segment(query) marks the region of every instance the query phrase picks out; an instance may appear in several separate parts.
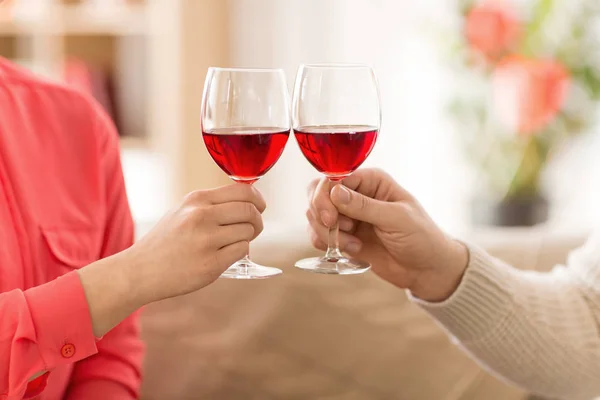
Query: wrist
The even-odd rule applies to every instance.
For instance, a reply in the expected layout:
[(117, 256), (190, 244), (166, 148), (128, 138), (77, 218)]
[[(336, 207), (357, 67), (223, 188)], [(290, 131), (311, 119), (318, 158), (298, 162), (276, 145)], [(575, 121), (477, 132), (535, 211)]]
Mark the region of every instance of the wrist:
[(440, 256), (433, 266), (429, 269), (425, 270), (418, 278), (412, 288), (409, 288), (413, 296), (428, 302), (441, 302), (449, 298), (456, 290), (460, 284), (469, 262), (469, 252), (467, 247), (462, 243), (452, 238), (448, 238), (444, 245), (444, 250), (440, 252)]
[(156, 290), (152, 290), (152, 286), (146, 273), (147, 268), (142, 265), (146, 261), (135, 252), (135, 245), (107, 259), (111, 261), (111, 268), (114, 269), (114, 273), (118, 278), (120, 282), (121, 290), (124, 290), (123, 297), (130, 306), (137, 309), (149, 303), (160, 300), (156, 294)]
[(95, 337), (101, 337), (128, 316), (143, 305), (143, 301), (133, 283), (131, 269), (125, 254), (119, 254), (100, 260), (83, 268), (78, 271), (80, 280), (85, 293), (92, 322)]

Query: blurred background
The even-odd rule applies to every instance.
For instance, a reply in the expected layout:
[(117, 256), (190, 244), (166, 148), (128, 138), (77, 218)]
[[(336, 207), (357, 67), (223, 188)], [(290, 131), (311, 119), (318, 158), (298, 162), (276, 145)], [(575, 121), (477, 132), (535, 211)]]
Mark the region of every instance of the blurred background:
[[(520, 268), (544, 270), (559, 262), (600, 222), (597, 206), (600, 201), (600, 138), (595, 117), (600, 90), (600, 15), (593, 1), (511, 0), (500, 1), (310, 0), (0, 0), (0, 54), (46, 77), (92, 93), (111, 115), (120, 132), (126, 184), (139, 235), (144, 234), (171, 205), (189, 191), (229, 183), (228, 178), (213, 164), (201, 140), (200, 105), (205, 74), (209, 66), (282, 67), (291, 90), (299, 63), (360, 62), (372, 64), (380, 81), (383, 122), (378, 143), (365, 165), (383, 168), (414, 194), (445, 230), (473, 241)], [(281, 279), (255, 283), (219, 282), (201, 293), (147, 307), (143, 329), (149, 347), (144, 398), (289, 399), (522, 399), (528, 396), (488, 375), (459, 352), (433, 323), (406, 301), (403, 294), (370, 275), (349, 278), (314, 276), (291, 269), (295, 259), (312, 253), (304, 230), (305, 187), (317, 174), (301, 155), (294, 140), (290, 141), (279, 163), (256, 185), (266, 196), (265, 231), (254, 246), (253, 258), (285, 269)]]

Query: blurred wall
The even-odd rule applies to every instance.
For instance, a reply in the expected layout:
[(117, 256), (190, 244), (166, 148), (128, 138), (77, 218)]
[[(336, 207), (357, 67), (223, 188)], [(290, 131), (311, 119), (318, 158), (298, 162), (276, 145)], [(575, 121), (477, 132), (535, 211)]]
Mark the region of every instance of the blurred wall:
[[(460, 150), (460, 136), (445, 112), (447, 101), (453, 90), (461, 90), (443, 58), (443, 49), (440, 37), (444, 29), (461, 29), (451, 25), (458, 6), (452, 2), (395, 0), (315, 0), (293, 1), (265, 0), (229, 0), (230, 18), (231, 64), (236, 66), (259, 67), (281, 67), (285, 69), (291, 93), (297, 67), (301, 63), (334, 62), (363, 62), (374, 64), (381, 86), (383, 120), (380, 138), (372, 155), (365, 165), (384, 168), (416, 195), (437, 221), (450, 232), (460, 232), (469, 227), (469, 205), (472, 185), (477, 183), (476, 178), (462, 158)], [(595, 157), (600, 153), (598, 134), (580, 140), (569, 147), (548, 172), (548, 186), (555, 201), (554, 224), (560, 227), (570, 226), (574, 229), (600, 223), (600, 215), (593, 206), (600, 200), (600, 164)], [(279, 163), (258, 185), (265, 192), (271, 206), (266, 216), (288, 225), (303, 224), (306, 184), (317, 175), (299, 153), (296, 144), (292, 139)]]
[[(381, 87), (383, 119), (380, 139), (366, 165), (384, 168), (416, 194), (440, 223), (450, 229), (458, 229), (465, 219), (464, 200), (468, 193), (453, 189), (465, 180), (449, 125), (443, 114), (445, 104), (446, 80), (431, 33), (437, 19), (448, 14), (444, 4), (435, 1), (413, 2), (406, 0), (316, 0), (294, 1), (262, 0), (231, 0), (231, 64), (236, 66), (259, 67), (281, 67), (285, 69), (291, 93), (297, 67), (302, 63), (337, 62), (364, 62), (374, 65)], [(305, 205), (305, 188), (310, 179), (318, 176), (300, 154), (296, 144), (292, 139), (279, 163), (259, 184), (271, 201), (267, 216), (295, 224), (302, 224)]]

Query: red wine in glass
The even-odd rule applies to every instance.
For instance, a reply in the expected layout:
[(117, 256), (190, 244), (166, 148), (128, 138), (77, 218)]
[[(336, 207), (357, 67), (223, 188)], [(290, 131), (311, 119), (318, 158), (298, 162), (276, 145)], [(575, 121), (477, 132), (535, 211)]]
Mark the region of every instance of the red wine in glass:
[(255, 182), (272, 168), (281, 155), (287, 142), (290, 131), (277, 127), (255, 128), (242, 127), (244, 128), (229, 128), (215, 129), (203, 132), (203, 139), (210, 155), (220, 168), (236, 182), (251, 184)]
[(332, 126), (305, 126), (294, 129), (294, 134), (302, 152), (309, 162), (319, 171), (333, 180), (339, 180), (349, 175), (361, 165), (372, 151), (378, 135), (378, 128), (370, 126), (350, 125), (336, 125)]

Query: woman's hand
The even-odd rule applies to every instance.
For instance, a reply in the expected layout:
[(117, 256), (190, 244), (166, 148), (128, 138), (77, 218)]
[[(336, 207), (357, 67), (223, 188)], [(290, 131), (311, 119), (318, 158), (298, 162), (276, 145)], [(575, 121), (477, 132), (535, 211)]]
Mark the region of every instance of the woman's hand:
[(134, 267), (132, 272), (136, 277), (136, 281), (147, 286), (146, 293), (152, 293), (148, 301), (185, 294), (208, 285), (218, 278), (229, 266), (246, 255), (249, 249), (249, 243), (263, 231), (262, 214), (266, 207), (265, 202), (258, 190), (249, 185), (241, 184), (233, 184), (228, 186), (210, 190), (193, 192), (186, 196), (182, 204), (166, 216), (146, 235), (126, 252)]
[(215, 280), (232, 264), (247, 254), (250, 242), (262, 232), (263, 226), (261, 213), (265, 210), (265, 202), (260, 193), (250, 185), (233, 184), (217, 189), (193, 192), (186, 196), (181, 205), (169, 213), (141, 240), (125, 251), (81, 269), (79, 273), (88, 301), (96, 335), (101, 336), (136, 309), (151, 302), (188, 293), (207, 286)]
[(329, 191), (330, 185), (326, 179), (312, 182), (309, 188), (310, 207), (307, 212), (311, 237), (314, 246), (323, 250), (327, 248), (328, 228), (339, 218), (340, 249), (371, 263), (373, 271), (383, 279), (401, 288), (407, 288), (416, 296), (428, 301), (440, 301), (450, 296), (458, 286), (468, 261), (468, 253), (465, 246), (445, 235), (433, 221), (413, 196), (401, 187), (385, 172), (375, 169), (359, 170)]

